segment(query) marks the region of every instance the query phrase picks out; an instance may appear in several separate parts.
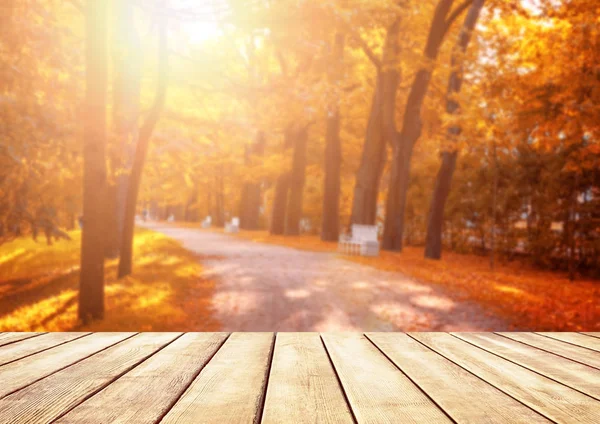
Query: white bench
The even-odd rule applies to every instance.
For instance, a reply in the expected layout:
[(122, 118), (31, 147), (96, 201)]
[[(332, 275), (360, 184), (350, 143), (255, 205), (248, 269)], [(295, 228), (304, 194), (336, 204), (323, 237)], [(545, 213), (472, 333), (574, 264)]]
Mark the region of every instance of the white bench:
[(230, 223), (226, 223), (225, 226), (225, 232), (231, 233), (235, 233), (239, 232), (239, 226), (240, 222), (238, 217), (233, 217)]
[(211, 216), (208, 216), (202, 221), (201, 226), (203, 228), (210, 228), (211, 224), (212, 224), (212, 220)]
[(345, 235), (341, 236), (338, 245), (338, 251), (341, 253), (350, 255), (373, 256), (379, 256), (378, 227), (376, 226), (353, 224), (351, 228), (351, 236)]

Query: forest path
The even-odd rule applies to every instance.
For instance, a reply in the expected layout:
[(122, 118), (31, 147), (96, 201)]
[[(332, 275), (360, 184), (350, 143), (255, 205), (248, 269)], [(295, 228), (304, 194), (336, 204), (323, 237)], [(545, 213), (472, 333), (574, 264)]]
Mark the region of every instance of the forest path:
[(254, 242), (206, 230), (184, 228), (158, 223), (145, 223), (146, 227), (180, 241), (185, 248), (200, 255), (207, 277), (215, 279), (216, 287), (212, 302), (216, 319), (221, 323), (223, 331), (508, 331), (508, 322), (487, 312), (477, 304), (454, 300), (452, 295), (438, 286), (421, 283), (400, 273), (388, 272), (347, 261), (332, 253), (311, 252), (273, 245)]

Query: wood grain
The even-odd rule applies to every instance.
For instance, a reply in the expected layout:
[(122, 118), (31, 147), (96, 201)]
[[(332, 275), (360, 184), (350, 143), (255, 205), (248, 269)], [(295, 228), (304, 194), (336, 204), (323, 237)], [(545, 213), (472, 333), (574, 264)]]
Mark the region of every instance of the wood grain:
[(406, 335), (402, 333), (368, 333), (367, 337), (373, 341), (394, 363), (438, 404), (445, 412), (457, 422), (462, 423), (470, 422), (475, 423), (483, 422), (491, 424), (496, 423), (550, 423), (550, 421), (508, 396), (489, 384)]
[(187, 333), (173, 342), (95, 395), (75, 408), (56, 422), (59, 423), (84, 423), (88, 424), (101, 423), (155, 423), (166, 413), (227, 338), (228, 333)]
[[(10, 424), (25, 423), (32, 424), (52, 422), (132, 368), (180, 335), (180, 333), (144, 333), (130, 338), (31, 385), (0, 400), (0, 414), (4, 424)], [(110, 408), (111, 404), (103, 407)]]
[(453, 333), (458, 337), (506, 359), (582, 392), (600, 400), (600, 371), (574, 361), (520, 343), (495, 334), (485, 333)]
[(447, 423), (452, 422), (442, 411), (365, 337), (361, 334), (355, 333), (324, 333), (322, 337), (356, 418), (359, 423)]
[(582, 332), (581, 334), (587, 335), (593, 337), (600, 338), (600, 332)]
[(277, 333), (268, 386), (262, 419), (262, 423), (353, 423), (353, 419), (341, 388), (318, 333)]
[(233, 333), (206, 366), (161, 422), (161, 424), (172, 423), (249, 423), (258, 422), (267, 381), (271, 352), (273, 347), (274, 333)]
[(23, 332), (4, 332), (0, 334), (0, 346), (2, 346), (22, 340), (41, 335), (44, 333), (39, 333), (29, 332), (31, 333)]
[(0, 347), (0, 366), (19, 359), (48, 349), (90, 334), (91, 333), (77, 332), (72, 332), (68, 333), (64, 332), (62, 333), (49, 333), (43, 334), (37, 337), (28, 338), (23, 340), (18, 343), (13, 343)]
[(408, 333), (414, 338), (521, 402), (548, 418), (558, 423), (578, 423), (597, 424), (600, 420), (600, 410), (598, 402), (590, 397), (477, 347), (471, 345), (449, 334), (443, 333)]
[(558, 340), (576, 345), (590, 349), (600, 352), (600, 339), (586, 335), (582, 334), (574, 333), (550, 332), (541, 332), (536, 334), (538, 334)]
[(558, 340), (531, 333), (517, 332), (513, 333), (507, 332), (497, 333), (503, 336), (526, 344), (570, 359), (600, 369), (600, 353), (595, 351), (567, 343), (562, 342)]
[(68, 343), (10, 363), (0, 367), (0, 380), (4, 383), (0, 385), (0, 398), (9, 394), (66, 367), (134, 335), (136, 333), (96, 333)]

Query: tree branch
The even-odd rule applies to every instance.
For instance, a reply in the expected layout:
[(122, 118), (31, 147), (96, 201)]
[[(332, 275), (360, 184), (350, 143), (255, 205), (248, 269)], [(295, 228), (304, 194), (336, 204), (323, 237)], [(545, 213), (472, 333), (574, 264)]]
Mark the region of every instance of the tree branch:
[(343, 28), (343, 30), (349, 34), (361, 48), (365, 54), (378, 70), (382, 66), (380, 60), (370, 47), (357, 31), (346, 21), (342, 18), (338, 16), (336, 17)]
[(442, 37), (444, 37), (449, 30), (456, 19), (472, 4), (473, 0), (466, 0), (456, 8), (449, 16), (446, 20), (445, 23)]

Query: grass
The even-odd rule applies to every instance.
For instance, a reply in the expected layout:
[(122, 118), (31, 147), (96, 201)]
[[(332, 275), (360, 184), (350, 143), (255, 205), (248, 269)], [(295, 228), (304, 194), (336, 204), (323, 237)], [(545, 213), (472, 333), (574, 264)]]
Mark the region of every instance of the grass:
[[(440, 261), (423, 258), (423, 247), (405, 247), (402, 253), (382, 251), (378, 257), (344, 256), (345, 259), (382, 270), (402, 273), (423, 282), (442, 286), (452, 293), (456, 299), (476, 302), (495, 314), (506, 319), (514, 330), (533, 331), (600, 331), (600, 282), (588, 278), (570, 282), (566, 274), (541, 270), (520, 262), (498, 264), (494, 271), (490, 271), (488, 258), (479, 256), (445, 252)], [(322, 241), (316, 236), (307, 235), (286, 237), (269, 235), (266, 231), (242, 231), (235, 236), (253, 241), (281, 245), (304, 250), (324, 252), (335, 252), (338, 244)]]
[(116, 277), (117, 260), (106, 261), (105, 295), (105, 319), (83, 327), (77, 320), (77, 300), (79, 273), (80, 231), (70, 232), (71, 241), (60, 241), (51, 246), (28, 239), (20, 239), (0, 246), (0, 331), (217, 331), (220, 325), (212, 316), (210, 304), (215, 282), (202, 278), (202, 268), (196, 256), (182, 247), (179, 243), (167, 237), (149, 230), (138, 229), (134, 243), (134, 274), (118, 281)]

